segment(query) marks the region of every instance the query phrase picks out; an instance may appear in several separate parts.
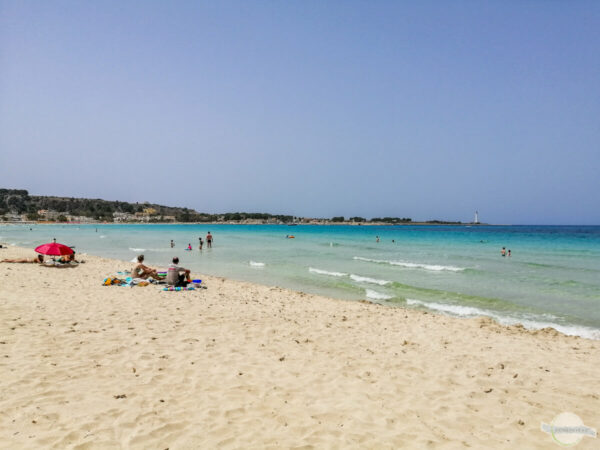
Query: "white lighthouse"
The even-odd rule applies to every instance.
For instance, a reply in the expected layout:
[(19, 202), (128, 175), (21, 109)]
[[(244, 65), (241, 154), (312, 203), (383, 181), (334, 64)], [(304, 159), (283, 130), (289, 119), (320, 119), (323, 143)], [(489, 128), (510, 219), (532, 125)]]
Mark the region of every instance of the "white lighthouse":
[(475, 214), (474, 218), (474, 222), (475, 224), (479, 224), (478, 211), (476, 211)]

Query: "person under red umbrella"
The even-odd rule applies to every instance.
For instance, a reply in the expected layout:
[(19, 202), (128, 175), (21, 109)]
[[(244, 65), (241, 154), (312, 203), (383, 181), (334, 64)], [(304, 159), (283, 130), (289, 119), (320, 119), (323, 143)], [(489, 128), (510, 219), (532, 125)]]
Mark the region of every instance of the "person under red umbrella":
[(67, 246), (56, 242), (56, 239), (53, 239), (54, 242), (41, 245), (36, 247), (35, 251), (44, 255), (59, 256), (58, 262), (63, 263), (70, 263), (74, 262), (77, 263), (81, 261), (75, 260), (75, 253), (72, 247)]
[(40, 254), (35, 258), (31, 258), (5, 259), (0, 262), (9, 263), (37, 263), (42, 264), (44, 261), (44, 255), (57, 256), (67, 256), (69, 261), (74, 261), (74, 253), (73, 249), (65, 245), (56, 242), (55, 238), (53, 243), (43, 244), (35, 248), (35, 251)]
[(73, 249), (63, 244), (57, 243), (56, 243), (55, 239), (53, 243), (43, 244), (35, 248), (36, 252), (44, 255), (57, 256), (70, 255), (74, 253)]

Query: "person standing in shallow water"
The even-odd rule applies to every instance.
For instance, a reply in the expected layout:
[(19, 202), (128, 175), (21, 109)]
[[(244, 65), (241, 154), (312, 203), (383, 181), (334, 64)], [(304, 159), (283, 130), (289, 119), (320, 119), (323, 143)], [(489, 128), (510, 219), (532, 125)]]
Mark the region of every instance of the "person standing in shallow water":
[(171, 248), (174, 248), (174, 242), (172, 239), (170, 243)]
[(506, 251), (505, 247), (502, 247), (501, 254), (502, 257), (505, 257), (506, 255)]
[(213, 238), (210, 232), (211, 231), (209, 231), (206, 237), (207, 248), (212, 248), (212, 244)]
[(201, 237), (199, 237), (199, 250), (201, 251), (203, 247), (203, 241)]

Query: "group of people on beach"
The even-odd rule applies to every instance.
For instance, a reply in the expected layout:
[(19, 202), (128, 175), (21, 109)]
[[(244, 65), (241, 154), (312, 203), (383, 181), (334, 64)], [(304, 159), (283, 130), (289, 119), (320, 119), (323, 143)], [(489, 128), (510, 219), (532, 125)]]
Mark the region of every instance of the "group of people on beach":
[[(206, 247), (208, 248), (212, 248), (213, 237), (210, 231), (208, 231), (206, 238)], [(204, 244), (202, 237), (199, 237), (199, 248), (200, 252), (203, 248)], [(188, 245), (185, 249), (185, 250), (190, 251), (193, 249), (191, 243), (188, 243)], [(175, 246), (174, 240), (171, 240), (170, 243), (171, 248), (174, 248)]]
[[(184, 287), (191, 282), (190, 277), (190, 270), (179, 265), (179, 259), (176, 255), (172, 260), (167, 269), (166, 282), (169, 285), (180, 287)], [(138, 263), (134, 268), (132, 273), (133, 277), (145, 279), (152, 278), (158, 281), (161, 279), (156, 269), (153, 269), (143, 264), (144, 255), (142, 254), (137, 257)], [(206, 248), (212, 248), (213, 236), (209, 230), (206, 236)], [(199, 237), (199, 250), (203, 250), (204, 242), (202, 237)], [(185, 250), (191, 251), (193, 246), (189, 242)], [(170, 247), (174, 249), (175, 245), (174, 240), (170, 240)]]
[[(23, 263), (44, 264), (45, 260), (43, 254), (39, 254), (33, 258), (22, 258), (4, 259), (0, 261), (0, 263)], [(53, 262), (62, 264), (79, 263), (85, 261), (77, 261), (75, 258), (75, 253), (68, 255), (64, 255), (56, 259), (53, 259)]]
[[(189, 269), (179, 266), (179, 259), (176, 255), (172, 260), (172, 263), (168, 266), (166, 278), (166, 284), (179, 287), (184, 287), (191, 281), (190, 276), (191, 271)], [(153, 269), (143, 264), (144, 256), (142, 253), (137, 257), (138, 263), (134, 268), (132, 272), (132, 277), (136, 278), (147, 279), (152, 278), (155, 280), (162, 280), (156, 269)]]

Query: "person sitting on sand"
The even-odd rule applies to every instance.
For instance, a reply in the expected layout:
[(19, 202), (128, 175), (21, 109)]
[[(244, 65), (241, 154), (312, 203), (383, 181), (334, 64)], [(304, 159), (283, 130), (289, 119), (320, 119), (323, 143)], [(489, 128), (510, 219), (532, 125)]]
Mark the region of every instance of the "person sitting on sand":
[(172, 260), (172, 264), (170, 264), (168, 268), (166, 280), (168, 285), (179, 287), (185, 287), (190, 280), (190, 270), (182, 267), (178, 266), (179, 262), (179, 258), (175, 256)]
[(148, 267), (143, 264), (144, 259), (144, 255), (140, 254), (137, 258), (138, 262), (137, 266), (133, 269), (132, 274), (132, 278), (139, 278), (146, 279), (150, 277), (154, 278), (156, 280), (160, 279), (156, 270)]
[(5, 259), (1, 261), (0, 262), (5, 263), (35, 263), (42, 264), (44, 261), (44, 256), (40, 254), (36, 258), (28, 259), (30, 258), (14, 259)]

